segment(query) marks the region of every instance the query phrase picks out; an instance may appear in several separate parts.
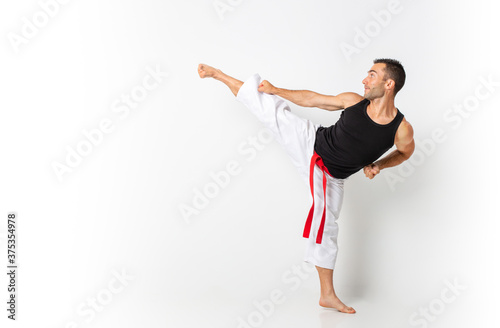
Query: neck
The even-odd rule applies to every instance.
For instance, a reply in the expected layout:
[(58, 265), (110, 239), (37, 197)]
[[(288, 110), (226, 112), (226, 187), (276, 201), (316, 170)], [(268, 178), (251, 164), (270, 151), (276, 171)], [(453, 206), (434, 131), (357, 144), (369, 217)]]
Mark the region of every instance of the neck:
[(375, 117), (392, 117), (396, 111), (396, 109), (394, 103), (394, 97), (390, 96), (386, 96), (384, 95), (383, 97), (374, 99), (370, 101), (370, 103), (368, 107)]

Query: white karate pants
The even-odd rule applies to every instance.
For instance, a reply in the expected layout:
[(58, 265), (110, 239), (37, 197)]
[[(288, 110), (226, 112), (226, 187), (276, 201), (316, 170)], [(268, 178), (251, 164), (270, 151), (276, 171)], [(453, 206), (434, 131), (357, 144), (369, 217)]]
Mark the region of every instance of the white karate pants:
[[(283, 99), (275, 95), (266, 94), (258, 91), (258, 87), (262, 79), (258, 74), (253, 74), (242, 86), (237, 95), (237, 100), (243, 103), (273, 134), (277, 142), (283, 146), (301, 175), (309, 187), (310, 162), (313, 155), (316, 131), (319, 126), (306, 119), (297, 116), (291, 112), (289, 107)], [(316, 239), (321, 221), (324, 205), (323, 184), (323, 173), (319, 166), (314, 166), (314, 194), (315, 204), (313, 220), (309, 237), (306, 244), (305, 261), (322, 268), (334, 269), (337, 256), (337, 244), (338, 228), (337, 221), (342, 205), (345, 179), (334, 178), (327, 174), (326, 201), (326, 216), (323, 236), (321, 245), (316, 243)], [(308, 213), (305, 212), (303, 216), (304, 224)]]

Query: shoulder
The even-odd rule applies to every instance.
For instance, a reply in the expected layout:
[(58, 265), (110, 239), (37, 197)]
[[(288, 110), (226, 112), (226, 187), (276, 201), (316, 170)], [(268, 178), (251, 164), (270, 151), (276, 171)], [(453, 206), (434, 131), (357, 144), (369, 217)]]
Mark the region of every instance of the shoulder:
[(396, 138), (403, 141), (409, 141), (413, 140), (413, 135), (414, 133), (412, 125), (403, 117), (403, 118), (396, 132)]
[(365, 99), (364, 97), (356, 93), (352, 92), (346, 92), (338, 95), (338, 96), (341, 100), (343, 102), (344, 108), (347, 108), (352, 106), (360, 102)]
[(395, 143), (397, 150), (401, 152), (406, 160), (412, 155), (415, 149), (415, 143), (413, 137), (413, 129), (410, 123), (404, 118), (397, 130), (395, 139)]

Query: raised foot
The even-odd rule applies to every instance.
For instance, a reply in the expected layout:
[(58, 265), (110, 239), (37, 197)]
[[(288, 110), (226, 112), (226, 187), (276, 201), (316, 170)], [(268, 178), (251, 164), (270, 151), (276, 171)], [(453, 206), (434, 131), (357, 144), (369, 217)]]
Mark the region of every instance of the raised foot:
[(319, 305), (323, 307), (336, 309), (341, 312), (345, 313), (349, 313), (352, 314), (357, 312), (351, 307), (346, 306), (343, 302), (341, 302), (339, 298), (335, 297), (331, 297), (333, 298), (320, 298)]
[(201, 78), (216, 77), (217, 75), (221, 73), (221, 71), (210, 66), (205, 64), (199, 64), (198, 67), (198, 73), (200, 77)]

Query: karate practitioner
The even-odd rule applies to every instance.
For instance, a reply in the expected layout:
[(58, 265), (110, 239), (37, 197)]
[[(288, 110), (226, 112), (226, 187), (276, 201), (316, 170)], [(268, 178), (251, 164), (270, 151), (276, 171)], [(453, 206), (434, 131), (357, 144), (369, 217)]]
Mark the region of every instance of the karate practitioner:
[[(376, 59), (363, 82), (364, 88), (364, 96), (352, 92), (342, 93), (335, 96), (318, 94), (312, 91), (302, 90), (287, 90), (276, 87), (256, 74), (243, 82), (227, 75), (220, 70), (204, 64), (199, 64), (198, 71), (201, 78), (211, 77), (226, 84), (239, 101), (243, 103), (264, 125), (272, 131), (277, 141), (283, 146), (301, 175), (310, 185), (312, 196), (312, 206), (307, 218), (303, 236), (308, 239), (304, 260), (315, 265), (319, 276), (321, 291), (319, 304), (323, 307), (333, 308), (345, 313), (356, 313), (353, 308), (345, 305), (337, 296), (333, 284), (333, 271), (337, 255), (337, 243), (338, 227), (336, 222), (340, 213), (343, 197), (345, 179), (361, 169), (369, 179), (373, 179), (381, 170), (401, 164), (411, 156), (415, 147), (412, 127), (393, 103), (396, 95), (405, 83), (405, 72), (403, 66), (395, 59)], [(325, 127), (315, 124), (292, 113), (283, 98), (303, 107), (315, 107), (331, 111), (344, 109), (337, 123), (329, 127)], [(394, 145), (396, 149), (384, 157), (379, 158)]]

